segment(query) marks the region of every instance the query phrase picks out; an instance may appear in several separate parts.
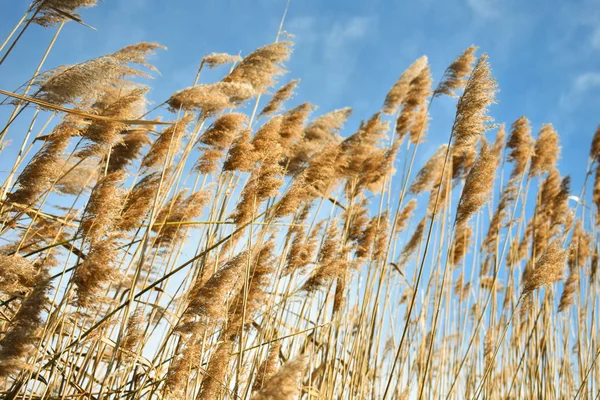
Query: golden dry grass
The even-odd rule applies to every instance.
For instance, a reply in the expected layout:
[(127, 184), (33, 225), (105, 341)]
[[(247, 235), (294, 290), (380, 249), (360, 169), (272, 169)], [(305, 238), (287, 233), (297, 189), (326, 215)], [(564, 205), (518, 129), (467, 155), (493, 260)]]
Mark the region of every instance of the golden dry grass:
[[(240, 57), (215, 52), (204, 57), (190, 87), (177, 90), (158, 107), (167, 120), (151, 119), (157, 110), (147, 110), (147, 86), (136, 81), (156, 72), (148, 58), (162, 46), (141, 42), (108, 55), (41, 73), (43, 60), (28, 86), (18, 93), (1, 90), (13, 112), (0, 133), (0, 154), (9, 134), (22, 145), (0, 190), (0, 307), (0, 397), (10, 399), (322, 399), (487, 398), (595, 399), (600, 391), (598, 300), (597, 214), (600, 207), (600, 127), (593, 137), (585, 180), (596, 173), (591, 191), (585, 183), (571, 202), (570, 180), (558, 171), (559, 135), (549, 123), (541, 126), (536, 140), (526, 116), (513, 121), (507, 139), (503, 124), (495, 125), (488, 109), (495, 102), (496, 84), (487, 55), (472, 45), (454, 60), (434, 87), (426, 56), (410, 65), (385, 96), (381, 110), (374, 109), (350, 136), (340, 134), (352, 111), (348, 108), (317, 114), (309, 102), (290, 109), (285, 105), (299, 85), (298, 79), (279, 85), (294, 44), (278, 40)], [(97, 1), (36, 0), (0, 49), (1, 65), (31, 23), (57, 30), (54, 39), (69, 20), (84, 24), (76, 11)], [(445, 143), (421, 167), (414, 163), (425, 136), (433, 100), (442, 96), (457, 98), (456, 116)], [(9, 129), (25, 108), (35, 110), (34, 118), (49, 118), (40, 131), (16, 135)], [(199, 82), (203, 67), (223, 69), (221, 82)]]

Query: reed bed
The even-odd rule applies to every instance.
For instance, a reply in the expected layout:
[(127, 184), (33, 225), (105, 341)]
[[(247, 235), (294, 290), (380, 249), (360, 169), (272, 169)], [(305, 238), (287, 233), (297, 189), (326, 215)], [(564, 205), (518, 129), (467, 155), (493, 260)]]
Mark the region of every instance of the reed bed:
[[(35, 0), (0, 48), (0, 67), (33, 24), (44, 26), (54, 38), (30, 80), (17, 90), (2, 89), (3, 105), (11, 114), (0, 132), (1, 158), (8, 166), (0, 190), (0, 397), (7, 399), (384, 399), (432, 398), (455, 399), (597, 399), (600, 393), (597, 214), (600, 207), (600, 130), (589, 135), (591, 145), (583, 187), (574, 189), (557, 168), (561, 139), (550, 123), (535, 128), (524, 115), (515, 121), (495, 122), (489, 112), (497, 90), (488, 56), (472, 45), (451, 61), (443, 76), (433, 77), (425, 56), (408, 67), (358, 127), (346, 126), (352, 109), (320, 110), (308, 102), (292, 108), (285, 106), (302, 82), (286, 79), (285, 65), (294, 47), (283, 20), (274, 42), (240, 56), (218, 53), (206, 54), (188, 88), (180, 88), (153, 109), (147, 102), (148, 78), (157, 73), (150, 60), (166, 50), (156, 43), (138, 43), (78, 64), (44, 70), (43, 63), (65, 23), (86, 25), (77, 12), (97, 0)], [(444, 143), (426, 143), (439, 148), (423, 166), (417, 163), (436, 98), (456, 98), (456, 116)], [(222, 80), (204, 83), (201, 72), (208, 67), (222, 72)], [(32, 117), (29, 131), (16, 131), (13, 121)], [(19, 150), (8, 156), (8, 142)]]

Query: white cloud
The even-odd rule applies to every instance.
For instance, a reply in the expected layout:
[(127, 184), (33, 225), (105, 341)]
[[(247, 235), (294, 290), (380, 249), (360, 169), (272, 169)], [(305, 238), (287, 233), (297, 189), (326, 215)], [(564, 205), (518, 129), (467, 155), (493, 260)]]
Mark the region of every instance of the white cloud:
[(325, 53), (327, 57), (335, 59), (347, 51), (346, 47), (350, 46), (354, 40), (364, 38), (367, 34), (373, 22), (373, 18), (359, 17), (355, 17), (346, 21), (335, 23), (332, 27), (330, 31), (325, 34), (324, 41)]
[(494, 19), (499, 17), (500, 15), (499, 5), (497, 0), (467, 0), (467, 4), (472, 11), (475, 15), (477, 17), (484, 19)]
[(284, 24), (284, 29), (290, 33), (296, 35), (295, 42), (312, 44), (313, 42), (317, 41), (318, 37), (317, 26), (317, 19), (314, 17), (303, 16), (305, 17), (296, 17), (291, 19)]
[(591, 44), (594, 49), (600, 50), (600, 25), (598, 26), (596, 26), (592, 33), (591, 40)]
[(296, 35), (296, 41), (299, 46), (305, 45), (310, 48), (311, 60), (306, 60), (312, 68), (318, 68), (318, 73), (324, 76), (324, 88), (330, 96), (338, 95), (351, 77), (354, 71), (361, 49), (367, 40), (375, 33), (376, 21), (374, 17), (357, 16), (335, 21), (331, 23), (329, 18), (314, 17), (297, 17), (290, 20), (286, 27), (289, 32)]
[(575, 79), (570, 89), (560, 97), (560, 106), (564, 109), (568, 110), (573, 109), (579, 105), (588, 97), (590, 93), (595, 91), (595, 89), (600, 87), (600, 72), (586, 72), (578, 75)]

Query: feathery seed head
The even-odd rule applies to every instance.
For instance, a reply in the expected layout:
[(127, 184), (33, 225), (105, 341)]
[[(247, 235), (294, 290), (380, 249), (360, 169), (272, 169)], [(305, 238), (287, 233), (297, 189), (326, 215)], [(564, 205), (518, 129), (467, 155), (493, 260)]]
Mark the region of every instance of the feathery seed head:
[(123, 85), (124, 78), (139, 77), (149, 77), (146, 73), (139, 69), (133, 68), (128, 64), (135, 64), (154, 69), (145, 59), (156, 50), (164, 47), (153, 43), (139, 43), (139, 44), (126, 47), (114, 53), (71, 66), (62, 66), (38, 75), (35, 80), (35, 84), (39, 87), (37, 98), (52, 103), (60, 105), (93, 102), (102, 94), (106, 86), (115, 85)]
[(40, 329), (43, 325), (42, 313), (48, 305), (48, 300), (47, 296), (48, 292), (51, 288), (48, 271), (41, 271), (36, 277), (36, 282), (31, 292), (23, 301), (18, 311), (12, 318), (0, 341), (0, 378), (5, 378), (17, 372), (21, 372), (33, 368), (26, 362), (35, 352), (40, 339)]
[(477, 47), (472, 45), (463, 51), (463, 53), (449, 66), (445, 72), (442, 80), (434, 92), (434, 97), (444, 95), (444, 94), (453, 97), (458, 97), (455, 91), (463, 87), (467, 84), (469, 75), (470, 75), (473, 69), (473, 64), (476, 60), (475, 53)]
[(292, 42), (286, 41), (282, 41), (264, 46), (251, 53), (247, 56), (234, 68), (232, 72), (223, 79), (223, 82), (230, 82), (248, 84), (258, 93), (263, 93), (274, 84), (277, 76), (282, 74), (286, 71), (280, 65), (290, 57)]
[(49, 189), (52, 185), (60, 176), (63, 163), (62, 156), (67, 147), (71, 138), (79, 133), (78, 125), (68, 120), (57, 125), (44, 143), (42, 147), (20, 174), (16, 180), (17, 190), (8, 195), (8, 200), (14, 202), (25, 205), (32, 205), (42, 193)]
[(225, 302), (231, 294), (239, 279), (242, 269), (248, 261), (250, 256), (250, 252), (243, 251), (229, 261), (209, 278), (206, 282), (197, 281), (195, 286), (191, 290), (191, 299), (182, 319), (183, 324), (178, 329), (183, 329), (186, 323), (194, 316), (198, 316), (202, 318), (205, 323), (211, 322), (215, 322), (223, 320), (226, 314), (226, 306)]
[(562, 279), (564, 275), (565, 263), (567, 255), (567, 250), (563, 249), (559, 239), (556, 239), (547, 246), (537, 260), (532, 270), (524, 276), (524, 280), (523, 295), (526, 295), (542, 287), (550, 285)]
[(307, 356), (300, 356), (282, 365), (280, 370), (264, 382), (262, 389), (252, 396), (251, 400), (284, 400), (295, 399), (300, 392), (299, 382), (304, 373), (307, 363)]
[(304, 138), (309, 141), (328, 141), (329, 138), (337, 135), (344, 125), (345, 123), (352, 113), (352, 108), (344, 108), (329, 112), (316, 118), (306, 126)]
[(0, 291), (7, 293), (26, 293), (37, 283), (39, 272), (35, 265), (27, 259), (18, 255), (6, 255), (0, 254)]
[(193, 115), (188, 114), (179, 120), (178, 120), (172, 125), (164, 129), (145, 155), (141, 163), (143, 168), (149, 170), (157, 168), (162, 168), (166, 161), (169, 157), (173, 158), (180, 150), (181, 141), (186, 133), (187, 128), (193, 120)]
[(402, 102), (403, 109), (396, 122), (396, 131), (399, 142), (408, 134), (410, 134), (410, 139), (412, 143), (418, 143), (423, 141), (423, 134), (426, 129), (428, 118), (428, 107), (427, 100), (431, 93), (431, 84), (432, 80), (429, 66), (425, 66), (410, 83), (408, 91)]
[(494, 184), (496, 170), (498, 165), (498, 158), (489, 147), (489, 145), (484, 141), (477, 159), (467, 178), (460, 198), (456, 215), (456, 224), (459, 225), (466, 221), (488, 201)]
[(405, 245), (401, 253), (400, 261), (398, 263), (399, 266), (402, 266), (407, 263), (412, 255), (413, 255), (422, 239), (427, 219), (427, 216), (420, 221), (412, 235), (409, 240)]
[(245, 114), (239, 113), (228, 113), (216, 119), (212, 124), (201, 136), (198, 141), (206, 145), (212, 146), (218, 149), (225, 149), (230, 146), (240, 130), (249, 122)]
[(253, 145), (251, 141), (251, 133), (249, 129), (243, 129), (240, 133), (238, 137), (233, 143), (229, 150), (228, 154), (223, 166), (223, 171), (240, 171), (247, 172), (252, 170), (257, 160), (256, 157), (256, 153)]
[(495, 94), (497, 90), (497, 85), (491, 74), (490, 66), (487, 60), (488, 56), (484, 53), (478, 60), (463, 93), (460, 97), (457, 106), (457, 110), (452, 133), (455, 149), (453, 153), (459, 154), (473, 147), (481, 137), (483, 133), (492, 127), (488, 124), (492, 119), (487, 115), (488, 107), (495, 102)]
[(599, 125), (596, 130), (593, 138), (590, 150), (590, 158), (597, 160), (595, 161), (600, 161), (600, 125)]
[(396, 113), (405, 97), (408, 92), (411, 83), (416, 77), (427, 65), (427, 56), (422, 56), (410, 65), (402, 74), (398, 80), (390, 90), (387, 95), (383, 105), (382, 112), (385, 114), (392, 115)]
[(432, 156), (425, 164), (417, 174), (409, 189), (412, 194), (419, 194), (425, 191), (431, 190), (439, 185), (441, 177), (443, 165), (445, 160), (446, 154), (448, 147), (447, 145), (441, 145)]
[(402, 210), (399, 214), (396, 221), (395, 232), (400, 234), (406, 227), (408, 222), (411, 218), (415, 209), (417, 204), (417, 200), (413, 198), (409, 202)]
[(72, 19), (80, 19), (80, 16), (75, 12), (80, 8), (86, 8), (95, 6), (98, 0), (34, 0), (31, 8), (36, 8), (39, 10), (32, 22), (44, 27), (49, 27), (60, 23), (69, 21)]
[(104, 237), (110, 234), (118, 224), (124, 199), (125, 192), (121, 185), (125, 178), (125, 173), (122, 171), (117, 171), (106, 175), (97, 182), (91, 193), (84, 211), (83, 216), (79, 228), (79, 235), (86, 237), (89, 242), (93, 243), (99, 241)]
[(237, 55), (232, 55), (225, 53), (212, 53), (203, 57), (203, 61), (209, 68), (213, 69), (219, 66), (226, 64), (232, 64), (241, 61), (241, 57)]
[(458, 266), (467, 253), (468, 251), (473, 233), (472, 227), (469, 225), (464, 223), (457, 226), (453, 244), (452, 245), (450, 264), (454, 266)]
[(265, 116), (279, 111), (282, 107), (285, 102), (293, 96), (295, 88), (299, 82), (299, 80), (293, 80), (288, 83), (284, 85), (279, 89), (275, 93), (267, 104), (263, 109), (259, 115), (260, 116)]
[(529, 174), (532, 176), (538, 176), (549, 171), (554, 168), (558, 159), (560, 150), (558, 133), (553, 128), (551, 124), (543, 124), (534, 147), (534, 152), (531, 161), (531, 165)]
[(511, 177), (516, 177), (523, 174), (534, 151), (534, 141), (531, 135), (531, 129), (529, 121), (526, 117), (522, 116), (513, 123), (511, 127), (511, 131), (507, 143), (507, 147), (510, 151), (507, 158), (510, 161), (514, 163), (514, 165)]
[(216, 83), (199, 85), (191, 87), (175, 92), (167, 101), (168, 106), (172, 112), (176, 112), (181, 109), (188, 111), (200, 111), (203, 117), (209, 117), (227, 108), (233, 108), (242, 104), (246, 101), (255, 96), (256, 93), (252, 86), (246, 83), (234, 82), (218, 82)]

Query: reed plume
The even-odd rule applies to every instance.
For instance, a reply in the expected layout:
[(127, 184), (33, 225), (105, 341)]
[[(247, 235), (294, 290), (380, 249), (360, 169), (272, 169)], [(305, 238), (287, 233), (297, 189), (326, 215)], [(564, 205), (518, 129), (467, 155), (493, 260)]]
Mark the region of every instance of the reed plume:
[(186, 129), (193, 120), (193, 116), (189, 114), (177, 121), (172, 125), (163, 130), (160, 135), (152, 145), (142, 160), (142, 168), (147, 169), (161, 168), (169, 156), (173, 157), (179, 152), (182, 139), (186, 133)]
[(358, 242), (370, 221), (368, 208), (369, 203), (367, 199), (360, 199), (351, 209), (347, 210), (343, 213), (344, 225), (347, 232), (347, 237), (348, 241)]
[(458, 205), (456, 216), (456, 226), (466, 221), (488, 201), (493, 188), (496, 170), (498, 166), (499, 161), (486, 142), (483, 142), (479, 155), (467, 177)]
[(226, 388), (225, 381), (226, 376), (229, 363), (230, 354), (233, 348), (233, 343), (227, 339), (218, 344), (216, 349), (210, 358), (201, 382), (201, 388), (196, 398), (198, 400), (207, 400), (218, 399)]
[(184, 240), (188, 230), (180, 226), (180, 224), (194, 219), (200, 216), (211, 197), (211, 191), (201, 190), (193, 193), (187, 196), (185, 191), (180, 192), (160, 210), (156, 218), (157, 224), (152, 228), (157, 234), (154, 240), (154, 246), (170, 246), (179, 241)]
[(213, 69), (219, 66), (227, 64), (233, 64), (239, 62), (242, 58), (237, 55), (232, 55), (225, 53), (212, 53), (203, 57), (203, 61), (209, 68)]
[(0, 291), (7, 293), (28, 293), (35, 285), (39, 279), (39, 274), (38, 270), (33, 263), (19, 255), (8, 255), (0, 254)]
[[(94, 186), (97, 182), (99, 174), (98, 165), (98, 161), (93, 158), (80, 159), (72, 157), (69, 157), (63, 160), (63, 164), (58, 169), (64, 173), (56, 180), (54, 180), (54, 187), (58, 193), (69, 195), (78, 195), (86, 192)], [(115, 172), (114, 168), (109, 172)]]
[(276, 217), (282, 217), (294, 213), (303, 202), (310, 202), (316, 198), (327, 196), (328, 192), (334, 189), (335, 184), (339, 178), (339, 172), (340, 164), (338, 160), (341, 148), (337, 145), (330, 145), (314, 156), (312, 158), (308, 166), (295, 178), (287, 191), (281, 199), (276, 210)]
[(453, 144), (453, 153), (459, 154), (464, 153), (473, 148), (484, 132), (490, 129), (490, 125), (491, 117), (487, 116), (488, 107), (495, 102), (494, 96), (497, 90), (497, 85), (491, 74), (490, 66), (487, 60), (488, 56), (484, 53), (478, 60), (475, 66), (463, 93), (458, 100), (456, 115), (452, 130)]
[(36, 97), (42, 100), (59, 105), (85, 103), (92, 103), (101, 97), (104, 87), (117, 84), (122, 84), (125, 78), (144, 77), (149, 77), (148, 73), (129, 65), (136, 64), (154, 70), (154, 67), (145, 60), (157, 50), (165, 48), (155, 43), (147, 43), (143, 42), (125, 47), (114, 53), (71, 66), (61, 66), (36, 76), (35, 83), (39, 88)]
[(544, 124), (541, 129), (534, 147), (534, 152), (531, 160), (530, 175), (534, 176), (538, 176), (551, 170), (555, 166), (559, 156), (560, 149), (558, 144), (559, 142), (558, 133), (553, 128), (551, 124)]
[(159, 189), (160, 181), (160, 172), (155, 172), (146, 175), (130, 190), (126, 197), (117, 226), (118, 230), (125, 231), (133, 229), (141, 224), (145, 219), (152, 207), (153, 201)]
[(504, 289), (503, 285), (499, 283), (497, 279), (492, 276), (483, 276), (481, 277), (480, 278), (480, 287), (487, 290), (492, 291), (499, 291), (497, 292), (504, 290)]
[(225, 302), (231, 294), (239, 279), (241, 270), (249, 260), (250, 254), (248, 251), (243, 251), (230, 260), (211, 276), (205, 283), (198, 280), (195, 285), (191, 290), (191, 295), (190, 302), (182, 318), (182, 323), (178, 328), (184, 332), (188, 326), (184, 325), (196, 316), (201, 317), (201, 323), (206, 324), (221, 321), (225, 318), (226, 312), (226, 306)]
[(315, 260), (315, 253), (318, 247), (318, 245), (320, 226), (316, 226), (313, 230), (311, 234), (307, 237), (305, 229), (298, 230), (294, 235), (286, 260), (286, 266), (285, 264), (284, 274), (291, 274), (297, 271), (303, 272), (302, 271)]
[(590, 281), (592, 285), (596, 282), (596, 278), (598, 270), (599, 260), (599, 252), (596, 245), (595, 247), (594, 245), (594, 250), (592, 255), (590, 269)]
[(356, 257), (360, 258), (364, 258), (368, 256), (371, 252), (372, 246), (376, 235), (378, 219), (375, 217), (369, 221), (367, 225), (364, 229), (356, 239), (357, 242)]
[(448, 148), (447, 145), (441, 145), (436, 151), (419, 171), (413, 181), (409, 190), (414, 194), (419, 194), (425, 191), (429, 191), (438, 185), (441, 178), (443, 163), (444, 165), (445, 156)]
[(189, 374), (196, 369), (202, 354), (202, 339), (195, 338), (192, 340), (187, 340), (187, 345), (183, 351), (171, 362), (165, 375), (165, 381), (163, 391), (167, 396), (178, 399), (186, 399), (187, 382), (189, 378)]
[(428, 107), (427, 100), (431, 94), (431, 74), (429, 66), (425, 66), (415, 78), (410, 83), (408, 91), (402, 102), (402, 110), (396, 122), (396, 131), (399, 142), (409, 133), (411, 143), (418, 143), (423, 141), (423, 135), (426, 129), (428, 118)]
[(223, 171), (242, 171), (246, 172), (251, 171), (255, 164), (256, 158), (253, 143), (252, 145), (250, 131), (246, 129), (241, 132), (237, 139), (233, 142), (223, 166)]
[(266, 116), (274, 113), (280, 111), (283, 105), (283, 103), (290, 99), (294, 95), (294, 90), (299, 82), (299, 80), (292, 80), (283, 86), (274, 93), (271, 99), (263, 109), (258, 116)]
[(568, 249), (567, 263), (569, 268), (569, 274), (563, 289), (558, 308), (558, 312), (562, 312), (575, 303), (575, 294), (579, 288), (580, 278), (580, 270), (585, 264), (588, 258), (592, 255), (590, 245), (592, 240), (584, 230), (582, 222), (579, 220), (576, 224), (573, 232), (570, 245)]
[(256, 157), (259, 161), (268, 157), (279, 157), (283, 150), (281, 144), (281, 136), (280, 138), (281, 129), (284, 118), (283, 116), (275, 116), (263, 124), (257, 131), (252, 139), (252, 144), (256, 154)]
[(3, 336), (0, 340), (0, 378), (4, 378), (16, 372), (28, 370), (30, 367), (27, 363), (27, 359), (33, 355), (36, 351), (36, 346), (39, 340), (40, 330), (43, 324), (42, 315), (48, 303), (47, 294), (51, 287), (49, 279), (49, 274), (43, 270), (36, 275), (36, 282), (32, 289), (31, 293), (24, 299), (19, 309), (12, 319), (10, 326)]
[(507, 158), (510, 161), (514, 163), (513, 169), (511, 177), (517, 177), (522, 175), (526, 169), (529, 162), (534, 152), (534, 141), (530, 134), (531, 130), (529, 121), (526, 117), (522, 116), (513, 123), (511, 127), (511, 131), (507, 143), (507, 147), (510, 151)]
[(266, 291), (271, 282), (272, 275), (275, 271), (275, 265), (276, 261), (274, 256), (275, 244), (274, 240), (270, 240), (258, 250), (255, 262), (250, 266), (249, 273), (249, 281), (244, 302), (244, 292), (240, 291), (232, 300), (230, 309), (228, 313), (230, 322), (226, 332), (231, 340), (235, 338), (243, 327), (243, 323), (247, 325), (254, 315), (264, 304), (267, 298)]
[(121, 132), (123, 135), (120, 141), (114, 146), (112, 148), (108, 157), (107, 173), (110, 173), (126, 169), (142, 155), (144, 147), (151, 143), (146, 130), (142, 129), (134, 129)]
[(340, 147), (340, 153), (338, 157), (338, 175), (353, 179), (357, 179), (370, 170), (366, 167), (370, 162), (370, 156), (378, 150), (377, 144), (384, 138), (389, 127), (388, 122), (381, 120), (381, 113), (375, 113), (369, 120), (361, 122), (359, 129), (352, 135), (341, 142)]
[(391, 115), (395, 114), (402, 103), (409, 90), (410, 84), (427, 65), (427, 56), (422, 56), (410, 65), (402, 74), (387, 94), (381, 111), (385, 114)]
[(400, 260), (398, 263), (399, 266), (406, 264), (417, 249), (418, 246), (423, 236), (425, 225), (427, 218), (423, 218), (419, 223), (416, 228), (409, 240), (405, 245), (401, 253)]
[(403, 232), (407, 225), (408, 225), (408, 221), (412, 218), (414, 212), (417, 207), (417, 199), (411, 199), (404, 207), (398, 216), (396, 220), (396, 225), (393, 231), (397, 234)]
[(275, 78), (286, 71), (280, 66), (282, 62), (286, 61), (290, 56), (292, 43), (288, 41), (283, 41), (264, 46), (256, 50), (248, 55), (234, 68), (232, 72), (223, 79), (223, 82), (248, 84), (259, 93), (263, 93), (275, 83)]
[(468, 252), (472, 235), (473, 233), (471, 226), (466, 224), (462, 224), (457, 226), (454, 240), (452, 247), (450, 264), (454, 266), (459, 265), (462, 260)]
[(516, 199), (517, 191), (516, 183), (514, 180), (510, 180), (501, 193), (497, 207), (490, 221), (488, 230), (482, 245), (482, 249), (490, 254), (495, 254), (500, 231), (504, 224), (509, 214), (509, 206), (513, 204)]
[(299, 381), (304, 373), (307, 361), (306, 356), (300, 356), (282, 365), (280, 370), (267, 379), (261, 390), (252, 396), (251, 400), (284, 400), (296, 398), (300, 392)]
[(79, 226), (79, 235), (86, 237), (92, 243), (100, 240), (111, 232), (118, 224), (125, 194), (124, 189), (120, 186), (125, 177), (124, 172), (120, 171), (108, 174), (99, 180), (91, 192), (88, 202), (85, 208), (81, 222)]
[(340, 238), (340, 231), (333, 221), (326, 231), (325, 238), (317, 256), (317, 265), (315, 270), (301, 288), (310, 294), (324, 287), (331, 282), (342, 273), (346, 269), (347, 263), (345, 259), (345, 250), (339, 250)]
[(389, 215), (386, 209), (379, 217), (379, 223), (377, 227), (376, 235), (373, 248), (373, 260), (377, 262), (386, 261), (382, 259), (386, 256), (386, 253), (388, 244), (389, 220)]
[(494, 143), (492, 147), (494, 153), (500, 160), (501, 156), (506, 144), (505, 142), (506, 138), (505, 124), (500, 124), (499, 129), (498, 129)]
[(310, 114), (315, 108), (314, 106), (309, 103), (304, 103), (286, 112), (282, 116), (281, 125), (279, 130), (280, 140), (280, 144), (283, 149), (283, 155), (288, 158), (294, 155), (297, 145), (302, 138), (304, 133), (304, 127)]
[(124, 336), (120, 348), (124, 350), (126, 359), (131, 360), (137, 352), (140, 343), (144, 336), (143, 327), (144, 317), (141, 309), (136, 309), (128, 319)]
[(68, 145), (71, 138), (79, 133), (79, 128), (76, 121), (65, 120), (55, 127), (40, 149), (23, 170), (16, 180), (17, 188), (18, 189), (8, 195), (8, 200), (25, 205), (33, 205), (44, 192), (50, 189), (60, 176), (63, 163), (62, 157)]
[(121, 276), (115, 265), (118, 257), (117, 246), (117, 241), (115, 236), (110, 236), (104, 239), (95, 239), (92, 243), (86, 257), (76, 269), (73, 275), (73, 282), (76, 286), (76, 304), (81, 307), (92, 308), (100, 306), (106, 303), (107, 299), (104, 294), (108, 284), (120, 280)]
[(343, 108), (341, 109), (335, 110), (318, 117), (309, 123), (305, 130), (305, 139), (309, 141), (321, 141), (326, 140), (331, 137), (335, 137), (343, 127), (345, 123), (352, 113), (352, 108)]
[(238, 107), (248, 100), (255, 96), (256, 93), (252, 86), (246, 83), (234, 82), (218, 82), (216, 83), (199, 85), (180, 90), (174, 93), (166, 102), (172, 112), (178, 112), (179, 110), (194, 111), (200, 111), (203, 117), (210, 117), (225, 109)]
[(273, 374), (277, 372), (279, 355), (281, 347), (281, 342), (276, 342), (270, 346), (267, 357), (260, 365), (258, 368), (252, 388), (252, 391), (256, 391), (261, 390), (266, 380), (268, 380)]
[(228, 113), (216, 119), (206, 131), (202, 134), (198, 140), (198, 143), (213, 147), (222, 150), (228, 148), (233, 142), (238, 135), (240, 131), (244, 128), (248, 121), (244, 113)]
[(592, 140), (592, 143), (590, 149), (590, 158), (597, 161), (600, 159), (600, 125), (599, 125), (596, 130)]
[[(121, 133), (127, 130), (127, 125), (123, 123), (115, 121), (110, 121), (100, 120), (92, 122), (86, 129), (82, 131), (82, 136), (86, 139), (91, 142), (78, 153), (80, 157), (96, 155), (105, 155), (108, 150), (117, 145), (124, 145)], [(148, 88), (136, 88), (106, 104), (99, 112), (100, 115), (114, 119), (130, 120), (136, 118), (143, 113), (141, 110), (145, 104), (145, 98)]]
[(565, 264), (567, 256), (567, 250), (564, 249), (558, 239), (550, 243), (543, 251), (536, 261), (531, 272), (525, 275), (523, 285), (523, 290), (522, 295), (526, 295), (538, 289), (552, 284), (562, 279), (564, 274)]
[(297, 175), (307, 168), (312, 157), (322, 153), (322, 149), (327, 148), (340, 141), (338, 134), (352, 111), (350, 108), (344, 108), (327, 113), (318, 117), (312, 121), (305, 127), (302, 138), (292, 146), (291, 155), (286, 161), (288, 175)]
[(200, 156), (196, 162), (195, 169), (202, 174), (205, 175), (211, 174), (219, 170), (219, 163), (223, 155), (223, 151), (215, 148), (205, 148)]
[(467, 84), (469, 75), (470, 75), (473, 69), (473, 64), (476, 60), (475, 53), (477, 47), (472, 45), (463, 51), (463, 53), (447, 68), (441, 81), (438, 85), (433, 94), (434, 97), (445, 95), (453, 97), (459, 97), (455, 92)]
[(568, 258), (568, 265), (571, 267), (576, 267), (583, 268), (592, 255), (592, 251), (593, 237), (584, 230), (582, 221), (578, 220), (575, 225), (571, 240), (570, 250)]
[(251, 220), (257, 209), (270, 197), (277, 195), (281, 186), (283, 185), (283, 169), (279, 163), (280, 157), (279, 152), (275, 150), (272, 154), (268, 154), (261, 164), (259, 168), (253, 171), (248, 181), (242, 190), (241, 198), (234, 212), (231, 217), (236, 224), (241, 224)]
[(579, 270), (578, 266), (570, 266), (569, 270), (569, 274), (564, 286), (561, 296), (558, 308), (558, 312), (563, 312), (575, 303), (575, 296), (579, 286), (580, 277)]
[(81, 20), (80, 16), (75, 12), (80, 8), (87, 8), (95, 6), (98, 0), (34, 0), (31, 7), (39, 10), (33, 20), (34, 23), (44, 27), (50, 27), (57, 24), (71, 20)]

